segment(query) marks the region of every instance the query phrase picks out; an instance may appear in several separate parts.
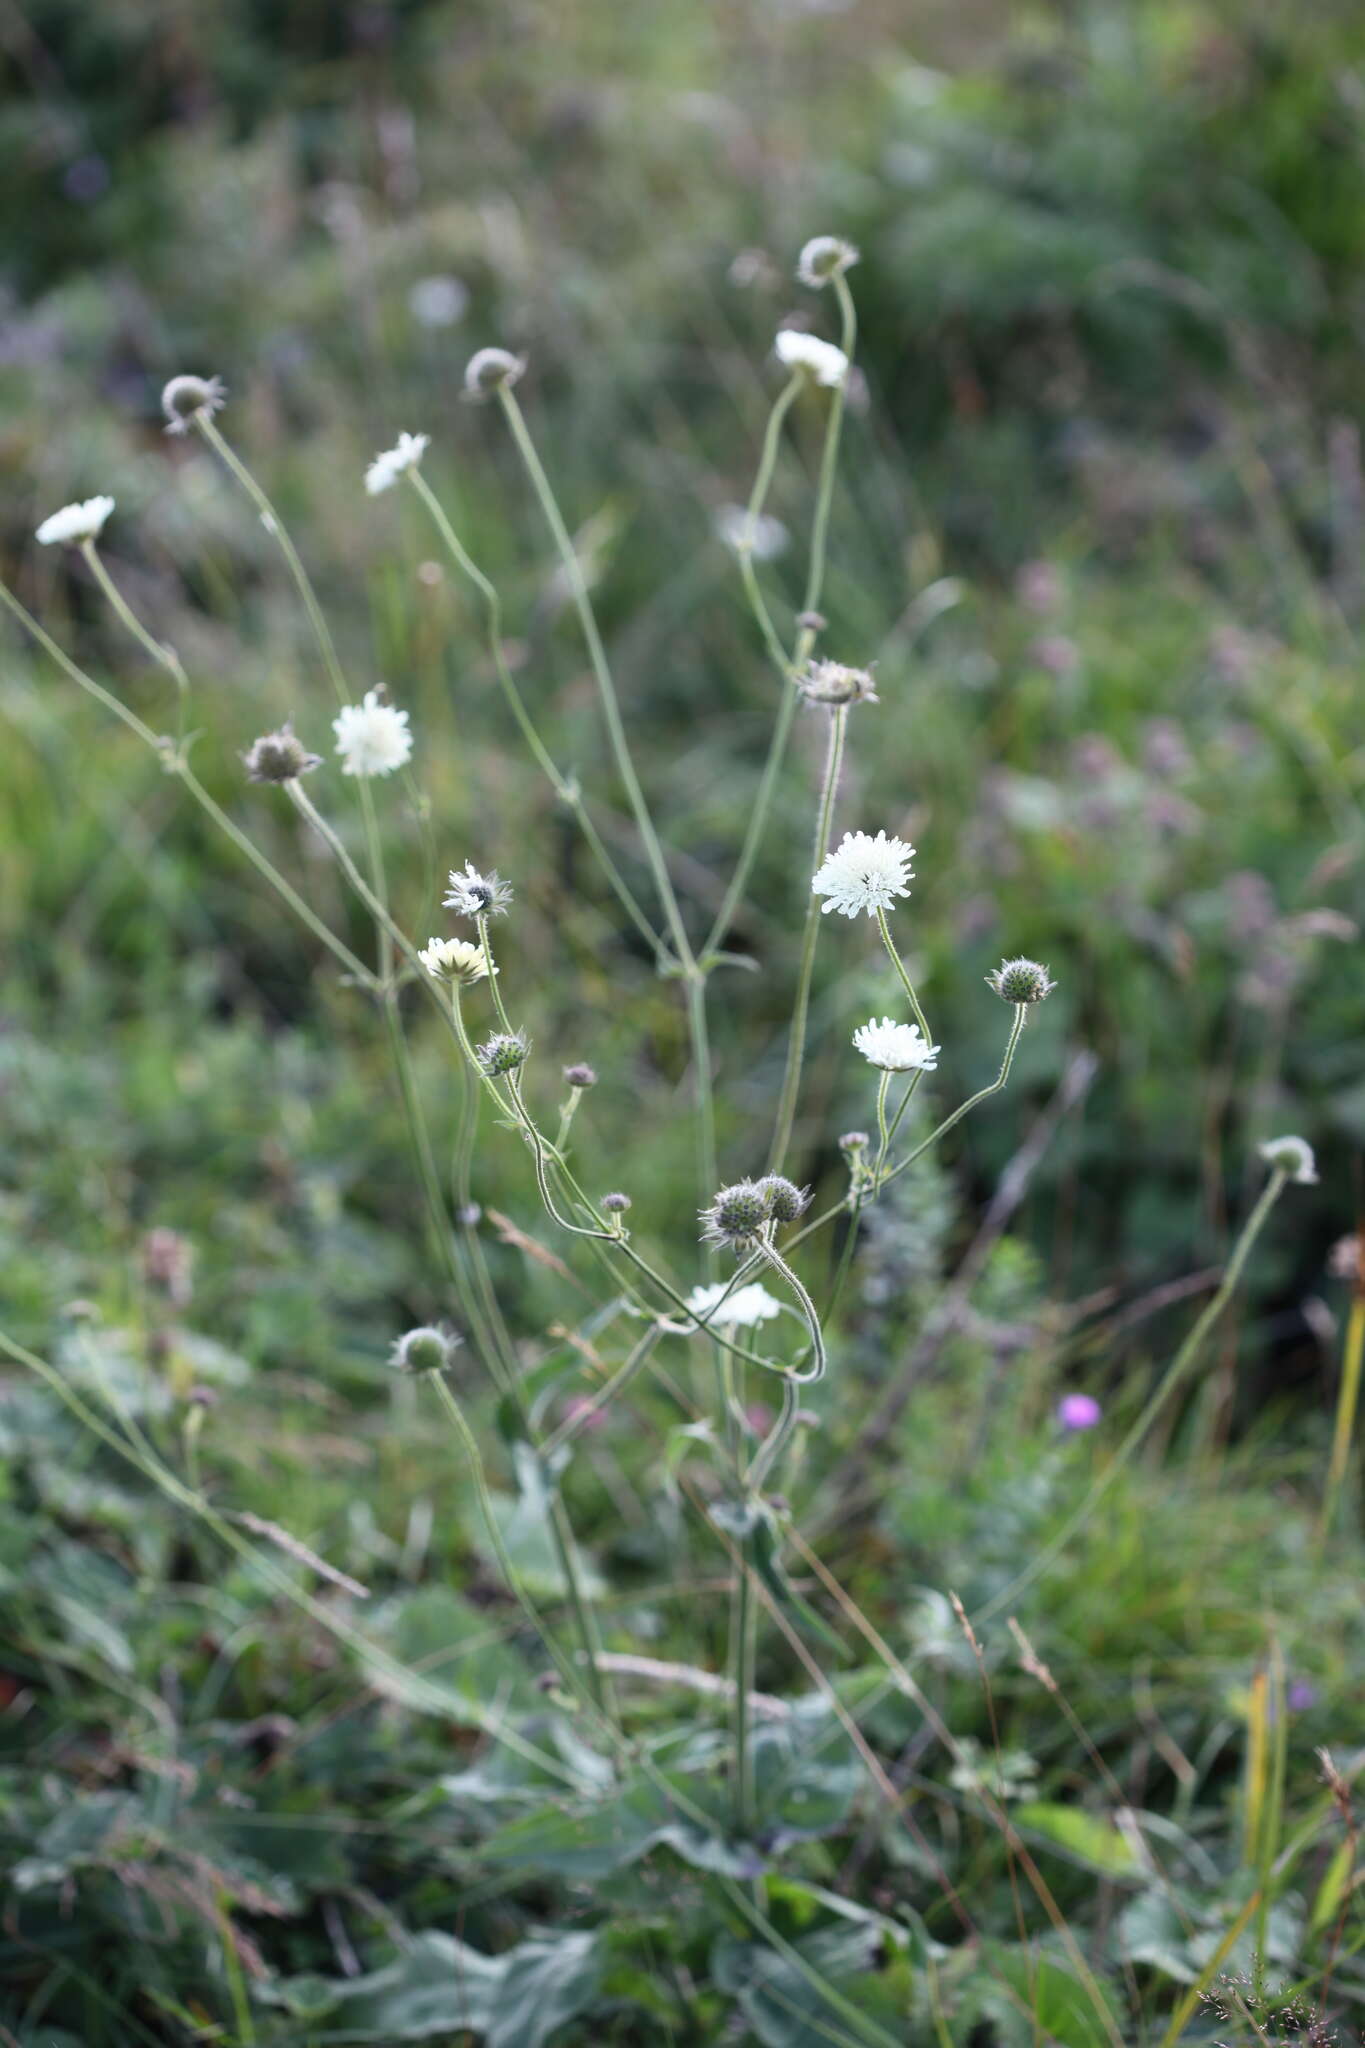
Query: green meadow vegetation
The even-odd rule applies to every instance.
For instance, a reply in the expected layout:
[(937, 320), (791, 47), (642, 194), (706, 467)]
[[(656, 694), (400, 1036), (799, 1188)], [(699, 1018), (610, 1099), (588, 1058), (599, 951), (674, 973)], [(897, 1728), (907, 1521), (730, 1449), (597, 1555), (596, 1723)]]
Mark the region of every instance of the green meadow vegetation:
[(1358, 1388), (1365, 1348), (1361, 361), (1365, 322), (1365, 22), (1346, 0), (896, 8), (871, 0), (314, 7), (23, 0), (1, 22), (0, 735), (0, 2042), (18, 2048), (474, 2048), (1005, 2048), (1356, 2043), (1365, 2031), (1358, 1783), (1365, 1756)]

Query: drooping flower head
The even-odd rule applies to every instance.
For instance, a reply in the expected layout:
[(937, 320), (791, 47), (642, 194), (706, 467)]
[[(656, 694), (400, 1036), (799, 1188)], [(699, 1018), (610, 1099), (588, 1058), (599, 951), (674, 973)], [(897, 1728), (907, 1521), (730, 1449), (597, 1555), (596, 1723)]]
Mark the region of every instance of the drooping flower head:
[(387, 702), (380, 689), (366, 691), (362, 704), (345, 706), (333, 722), (337, 752), (342, 760), (344, 773), (357, 776), (385, 775), (402, 766), (411, 756), (413, 743), (407, 713), (398, 710)]
[(838, 346), (797, 329), (783, 329), (776, 336), (775, 351), (780, 361), (789, 369), (803, 372), (819, 385), (836, 389), (844, 383), (849, 367), (848, 357)]
[(1003, 962), (1001, 966), (986, 977), (987, 983), (1003, 1000), (1015, 1004), (1032, 1004), (1044, 1000), (1056, 986), (1045, 966), (1026, 958), (1017, 957)]
[(243, 756), (249, 781), (260, 783), (288, 783), (317, 768), (321, 763), (321, 757), (308, 751), (294, 733), (291, 721), (286, 721), (275, 731), (259, 736)]
[(452, 1331), (432, 1326), (420, 1326), (407, 1332), (394, 1343), (389, 1362), (391, 1369), (408, 1376), (417, 1376), (448, 1371), (462, 1340)]
[(732, 1289), (728, 1294), (724, 1283), (696, 1286), (687, 1298), (687, 1308), (696, 1319), (721, 1326), (753, 1328), (782, 1314), (782, 1305), (759, 1282)]
[(851, 918), (892, 908), (896, 898), (909, 895), (908, 882), (914, 873), (909, 864), (915, 850), (909, 843), (880, 831), (875, 838), (861, 831), (845, 835), (839, 847), (828, 856), (812, 880), (812, 891), (823, 898), (822, 913), (837, 912)]
[(814, 288), (820, 288), (848, 270), (859, 261), (859, 251), (855, 246), (838, 237), (822, 235), (808, 240), (800, 252), (796, 273), (800, 281)]
[(501, 387), (511, 388), (518, 382), (526, 367), (526, 360), (500, 347), (492, 346), (478, 350), (467, 364), (464, 375), (465, 394), (469, 398), (479, 400), (489, 398)]
[(798, 689), (807, 703), (831, 706), (878, 702), (873, 674), (868, 670), (856, 668), (830, 660), (821, 659), (811, 663), (794, 678)]
[(763, 1193), (756, 1183), (746, 1180), (720, 1189), (710, 1205), (700, 1211), (704, 1240), (739, 1251), (751, 1247), (758, 1239), (771, 1215)]
[(852, 1041), (855, 1047), (871, 1065), (889, 1073), (935, 1070), (940, 1047), (926, 1042), (917, 1024), (898, 1022), (885, 1017), (879, 1021), (874, 1018), (854, 1031)]
[(523, 1065), (529, 1053), (530, 1043), (524, 1030), (513, 1033), (498, 1033), (493, 1035), (482, 1045), (477, 1048), (477, 1056), (484, 1073), (493, 1078), (516, 1071)]
[(162, 390), (161, 401), (167, 424), (165, 432), (182, 436), (200, 415), (207, 419), (221, 409), (226, 397), (226, 389), (220, 377), (214, 376), (207, 379), (192, 375), (180, 375), (169, 380)]
[(377, 455), (369, 465), (365, 474), (365, 487), (368, 495), (377, 495), (393, 487), (399, 477), (418, 467), (431, 438), (424, 434), (400, 433), (396, 446)]
[(513, 889), (494, 872), (482, 874), (467, 862), (463, 872), (452, 870), (449, 874), (449, 888), (443, 899), (444, 904), (460, 915), (472, 918), (505, 914), (513, 898)]
[(468, 985), (487, 977), (489, 970), (488, 961), (482, 947), (459, 938), (432, 938), (418, 954), (421, 964), (433, 978)]
[(1318, 1179), (1313, 1148), (1300, 1136), (1286, 1135), (1263, 1142), (1258, 1148), (1261, 1158), (1275, 1170), (1282, 1172), (1295, 1182), (1302, 1185), (1313, 1185)]
[(101, 495), (79, 502), (68, 504), (46, 518), (36, 530), (36, 540), (43, 545), (62, 543), (77, 544), (97, 539), (115, 507), (114, 497)]

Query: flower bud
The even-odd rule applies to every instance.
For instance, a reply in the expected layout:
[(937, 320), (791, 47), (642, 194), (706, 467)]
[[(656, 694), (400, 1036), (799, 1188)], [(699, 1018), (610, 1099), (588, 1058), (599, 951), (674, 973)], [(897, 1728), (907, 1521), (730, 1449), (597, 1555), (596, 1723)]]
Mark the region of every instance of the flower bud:
[(420, 1326), (409, 1331), (396, 1341), (389, 1359), (390, 1368), (407, 1376), (416, 1376), (444, 1372), (450, 1368), (454, 1354), (461, 1341), (454, 1332), (431, 1326)]
[(1045, 999), (1057, 985), (1049, 977), (1047, 968), (1029, 959), (1017, 957), (1006, 961), (986, 978), (988, 984), (1003, 1000), (1016, 1005), (1037, 1003)]
[(746, 1180), (721, 1189), (708, 1207), (700, 1213), (705, 1228), (702, 1236), (708, 1241), (737, 1250), (748, 1248), (755, 1242), (769, 1218), (770, 1211), (762, 1190), (754, 1182)]
[(855, 246), (837, 237), (823, 235), (810, 239), (800, 251), (796, 274), (800, 281), (814, 288), (821, 288), (859, 262), (859, 252)]
[(491, 397), (500, 387), (510, 388), (518, 382), (526, 367), (526, 360), (498, 347), (486, 347), (478, 351), (468, 362), (464, 375), (465, 392), (470, 399), (481, 400)]
[(1307, 1185), (1315, 1184), (1318, 1179), (1314, 1153), (1310, 1145), (1300, 1136), (1288, 1135), (1263, 1142), (1258, 1148), (1261, 1158), (1275, 1170), (1281, 1172), (1298, 1184)]
[(320, 766), (321, 757), (308, 751), (294, 734), (290, 720), (275, 731), (259, 736), (243, 756), (249, 780), (256, 783), (287, 783)]
[(837, 1141), (840, 1151), (851, 1154), (857, 1154), (867, 1149), (870, 1142), (869, 1133), (859, 1130), (852, 1130), (841, 1135)]
[(563, 1079), (569, 1087), (578, 1090), (585, 1090), (595, 1085), (598, 1077), (594, 1069), (588, 1064), (580, 1062), (565, 1066), (563, 1070)]
[(221, 408), (227, 394), (221, 379), (216, 376), (205, 379), (192, 375), (180, 375), (171, 379), (163, 388), (161, 402), (167, 421), (166, 432), (183, 436), (198, 418), (209, 418)]
[(529, 1052), (529, 1040), (524, 1032), (495, 1034), (477, 1049), (477, 1057), (484, 1072), (492, 1078), (516, 1071), (523, 1065)]
[(627, 1194), (620, 1192), (609, 1192), (603, 1196), (601, 1206), (606, 1213), (613, 1214), (623, 1213), (632, 1207), (632, 1200)]
[(758, 1190), (764, 1202), (766, 1214), (773, 1221), (785, 1224), (793, 1222), (802, 1214), (809, 1202), (809, 1191), (800, 1189), (790, 1180), (778, 1175), (769, 1175), (759, 1181)]

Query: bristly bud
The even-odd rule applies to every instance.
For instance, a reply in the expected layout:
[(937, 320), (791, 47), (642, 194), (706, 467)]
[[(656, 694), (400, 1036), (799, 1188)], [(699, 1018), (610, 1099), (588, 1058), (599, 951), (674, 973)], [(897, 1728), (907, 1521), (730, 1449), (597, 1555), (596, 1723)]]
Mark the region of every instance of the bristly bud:
[(604, 1212), (611, 1214), (620, 1214), (632, 1208), (632, 1200), (627, 1194), (620, 1192), (609, 1192), (603, 1196), (601, 1205)]
[(852, 667), (830, 660), (816, 660), (795, 677), (797, 687), (806, 703), (834, 706), (879, 702), (872, 673), (868, 670)]
[(515, 1071), (523, 1065), (529, 1052), (529, 1041), (524, 1031), (509, 1034), (505, 1033), (493, 1034), (477, 1051), (477, 1057), (484, 1072), (492, 1078)]
[(275, 731), (259, 736), (243, 756), (249, 780), (255, 783), (287, 783), (315, 769), (321, 764), (321, 757), (308, 751), (294, 734), (290, 720)]
[(796, 1221), (809, 1204), (810, 1196), (809, 1190), (799, 1188), (791, 1181), (780, 1175), (768, 1175), (758, 1182), (758, 1190), (763, 1200), (768, 1218), (778, 1223), (787, 1224)]
[(1301, 1185), (1311, 1185), (1317, 1183), (1318, 1177), (1313, 1149), (1303, 1138), (1295, 1135), (1286, 1135), (1260, 1143), (1258, 1149), (1260, 1156), (1273, 1170), (1284, 1173), (1288, 1178)]
[(465, 394), (471, 399), (485, 400), (502, 387), (510, 388), (518, 382), (526, 367), (526, 359), (499, 347), (486, 347), (476, 352), (467, 364), (464, 375)]
[(700, 1212), (704, 1240), (739, 1251), (751, 1247), (759, 1237), (771, 1214), (760, 1187), (748, 1179), (721, 1189), (708, 1207)]
[(391, 1369), (409, 1376), (417, 1376), (448, 1371), (461, 1340), (454, 1332), (432, 1326), (421, 1326), (407, 1332), (395, 1344), (388, 1360)]
[(226, 390), (222, 380), (216, 376), (205, 379), (192, 375), (179, 375), (167, 382), (162, 391), (161, 402), (167, 421), (166, 432), (182, 436), (199, 417), (209, 418), (221, 408), (225, 400)]
[(841, 1135), (837, 1142), (840, 1150), (846, 1153), (855, 1154), (865, 1151), (870, 1143), (869, 1133), (859, 1130), (851, 1130)]
[(1045, 999), (1056, 986), (1045, 966), (1022, 956), (1008, 960), (986, 977), (988, 985), (1005, 1001), (1016, 1005), (1037, 1003)]
[(445, 906), (453, 909), (457, 914), (473, 918), (505, 914), (513, 899), (513, 889), (494, 872), (482, 874), (467, 862), (463, 873), (452, 870), (449, 874), (449, 888), (443, 900)]
[(596, 1085), (598, 1077), (595, 1070), (586, 1063), (579, 1062), (565, 1066), (563, 1070), (563, 1079), (570, 1088), (584, 1090)]
[(860, 253), (855, 246), (838, 237), (823, 235), (809, 239), (800, 252), (796, 274), (800, 281), (814, 288), (821, 288), (859, 262)]

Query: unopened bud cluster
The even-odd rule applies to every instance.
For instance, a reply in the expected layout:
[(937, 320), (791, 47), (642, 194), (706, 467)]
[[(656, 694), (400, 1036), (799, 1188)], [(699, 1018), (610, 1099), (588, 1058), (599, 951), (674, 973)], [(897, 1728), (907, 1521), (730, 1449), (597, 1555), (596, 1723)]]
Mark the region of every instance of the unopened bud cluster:
[(753, 1246), (770, 1227), (795, 1221), (808, 1205), (810, 1194), (782, 1176), (770, 1175), (759, 1181), (745, 1180), (721, 1189), (708, 1207), (701, 1212), (704, 1240), (740, 1251)]

